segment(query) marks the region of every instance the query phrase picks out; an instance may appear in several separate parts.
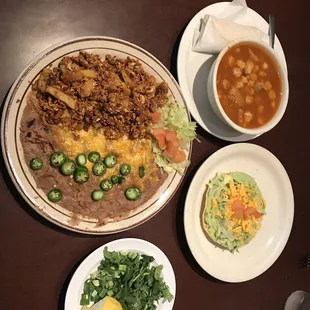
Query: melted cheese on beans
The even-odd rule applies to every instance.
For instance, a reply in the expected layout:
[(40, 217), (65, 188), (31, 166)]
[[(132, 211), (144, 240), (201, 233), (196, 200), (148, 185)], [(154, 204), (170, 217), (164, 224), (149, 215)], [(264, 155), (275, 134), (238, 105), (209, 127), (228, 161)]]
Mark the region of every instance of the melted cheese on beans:
[[(57, 131), (58, 140), (57, 142), (60, 150), (64, 152), (69, 158), (74, 159), (77, 155), (82, 154), (88, 155), (89, 152), (94, 151), (99, 152), (102, 160), (107, 154), (115, 154), (117, 158), (117, 164), (114, 168), (110, 169), (104, 174), (103, 179), (119, 174), (119, 169), (122, 164), (129, 164), (131, 167), (131, 172), (130, 176), (131, 178), (139, 175), (139, 167), (144, 165), (145, 171), (145, 177), (150, 177), (153, 182), (159, 181), (156, 174), (158, 168), (154, 162), (154, 154), (151, 149), (151, 141), (147, 139), (135, 140), (131, 140), (124, 136), (117, 140), (107, 140), (104, 135), (100, 134), (91, 128), (87, 132), (83, 130), (73, 133), (60, 127)], [(86, 166), (90, 171), (92, 168), (92, 163), (88, 161)]]

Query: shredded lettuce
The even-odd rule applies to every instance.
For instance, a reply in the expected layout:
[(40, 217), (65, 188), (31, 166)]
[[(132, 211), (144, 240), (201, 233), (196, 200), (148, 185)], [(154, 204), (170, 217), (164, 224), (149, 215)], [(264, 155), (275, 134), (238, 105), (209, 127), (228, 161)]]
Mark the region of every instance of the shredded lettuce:
[[(185, 107), (180, 105), (175, 102), (170, 101), (158, 111), (161, 113), (161, 118), (160, 122), (158, 122), (156, 127), (162, 128), (166, 130), (173, 130), (176, 132), (177, 136), (180, 141), (180, 149), (188, 152), (190, 141), (197, 139), (195, 130), (196, 128), (196, 123), (188, 121), (187, 117), (187, 113)], [(162, 167), (165, 172), (170, 173), (176, 171), (181, 174), (184, 174), (185, 170), (189, 165), (191, 161), (187, 160), (181, 163), (174, 163), (167, 157), (163, 156), (163, 150), (159, 148), (156, 142), (153, 142), (152, 146), (152, 150), (155, 154), (155, 163), (160, 167)]]
[(190, 162), (189, 160), (185, 160), (184, 162), (180, 163), (173, 163), (166, 157), (162, 154), (162, 150), (158, 147), (156, 143), (153, 143), (152, 149), (155, 154), (155, 162), (158, 166), (163, 168), (166, 173), (171, 173), (175, 171), (176, 171), (181, 174), (184, 174), (185, 169), (189, 166)]
[(162, 127), (166, 130), (174, 130), (177, 134), (177, 135), (180, 140), (182, 146), (186, 149), (186, 145), (191, 141), (196, 138), (196, 131), (195, 133), (196, 126), (196, 122), (190, 122), (187, 120), (185, 107), (173, 102), (168, 102), (164, 107), (160, 109), (161, 117), (161, 121), (158, 123), (158, 127)]

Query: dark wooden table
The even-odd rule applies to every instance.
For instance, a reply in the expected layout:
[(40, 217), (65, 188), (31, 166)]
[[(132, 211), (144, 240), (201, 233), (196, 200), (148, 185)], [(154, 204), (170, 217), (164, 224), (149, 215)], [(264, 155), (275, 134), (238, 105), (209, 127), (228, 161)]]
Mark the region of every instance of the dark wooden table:
[[(287, 111), (283, 119), (275, 129), (253, 141), (274, 153), (286, 168), (293, 184), (295, 199), (295, 216), (293, 229), (287, 246), (275, 264), (261, 276), (249, 282), (238, 284), (223, 284), (209, 277), (196, 263), (190, 253), (185, 240), (182, 221), (184, 201), (189, 184), (197, 168), (209, 155), (226, 144), (208, 135), (200, 127), (198, 131), (202, 144), (194, 143), (192, 162), (184, 183), (171, 202), (155, 217), (138, 228), (116, 235), (97, 237), (84, 236), (64, 231), (40, 218), (20, 197), (11, 182), (1, 159), (0, 200), (0, 233), (1, 239), (0, 262), (0, 309), (42, 309), (49, 310), (62, 309), (67, 285), (72, 273), (81, 260), (94, 249), (109, 241), (124, 237), (138, 237), (148, 240), (161, 248), (170, 259), (175, 271), (177, 282), (177, 296), (174, 309), (198, 309), (281, 310), (288, 295), (296, 289), (310, 291), (310, 270), (302, 269), (299, 265), (300, 258), (310, 251), (310, 238), (309, 221), (310, 215), (309, 192), (310, 167), (309, 163), (310, 143), (309, 137), (310, 93), (310, 51), (309, 0), (248, 0), (248, 5), (267, 19), (270, 12), (276, 16), (277, 31), (287, 58), (290, 82), (290, 98)], [(42, 50), (59, 41), (84, 35), (106, 35), (128, 40), (144, 48), (156, 56), (174, 72), (178, 42), (185, 25), (199, 10), (213, 2), (206, 0), (152, 0), (114, 0), (2, 0), (0, 4), (0, 54), (1, 64), (0, 97), (2, 101), (14, 80), (27, 63)]]

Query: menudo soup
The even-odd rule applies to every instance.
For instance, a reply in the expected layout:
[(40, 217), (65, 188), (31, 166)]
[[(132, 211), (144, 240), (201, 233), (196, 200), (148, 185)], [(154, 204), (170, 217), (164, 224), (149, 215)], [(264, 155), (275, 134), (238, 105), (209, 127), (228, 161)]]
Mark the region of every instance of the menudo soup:
[(280, 104), (282, 92), (280, 73), (277, 66), (269, 54), (261, 47), (257, 44), (248, 42), (244, 42), (235, 45), (228, 50), (223, 57), (218, 67), (217, 80), (217, 91), (220, 102), (226, 114), (233, 122), (242, 127), (247, 128), (257, 128), (262, 126), (269, 122), (275, 114)]

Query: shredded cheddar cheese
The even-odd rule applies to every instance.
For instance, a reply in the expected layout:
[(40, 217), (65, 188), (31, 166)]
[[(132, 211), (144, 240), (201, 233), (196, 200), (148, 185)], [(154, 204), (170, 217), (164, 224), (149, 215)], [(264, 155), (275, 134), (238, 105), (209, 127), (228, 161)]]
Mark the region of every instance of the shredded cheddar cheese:
[(229, 183), (231, 194), (234, 198), (235, 195), (235, 187), (233, 183), (233, 180), (231, 179), (230, 178)]
[(206, 203), (203, 215), (204, 223), (204, 228), (212, 239), (232, 252), (249, 243), (255, 236), (261, 225), (265, 211), (265, 202), (263, 199), (261, 191), (253, 178), (245, 173), (241, 172), (232, 172), (230, 173), (220, 173), (213, 179), (209, 182), (206, 198)]
[[(253, 234), (253, 224), (257, 222), (256, 217), (252, 216), (247, 220), (239, 220), (234, 216), (235, 214), (232, 208), (232, 204), (233, 204), (235, 200), (239, 200), (243, 203), (244, 207), (251, 207), (257, 209), (258, 205), (258, 201), (255, 199), (250, 201), (249, 196), (253, 191), (248, 188), (243, 184), (238, 184), (235, 186), (232, 179), (229, 182), (229, 187), (226, 191), (228, 198), (227, 206), (224, 215), (225, 219), (230, 220), (232, 227), (236, 227), (233, 229), (233, 233), (239, 234), (243, 232)], [(214, 215), (220, 216), (217, 208), (218, 208), (217, 200), (214, 197), (212, 200), (212, 207), (214, 210)]]
[[(97, 133), (94, 129), (90, 128), (87, 132), (82, 130), (75, 134), (62, 128), (57, 128), (57, 135), (59, 139), (58, 143), (69, 158), (74, 159), (79, 154), (87, 154), (92, 151), (96, 151), (100, 153), (102, 158), (111, 153), (117, 154), (118, 164), (130, 164), (132, 171), (137, 171), (137, 175), (140, 166), (144, 166), (146, 175), (154, 182), (159, 181), (156, 173), (151, 174), (158, 169), (154, 161), (154, 155), (151, 149), (151, 141), (146, 139), (136, 140), (131, 140), (124, 136), (116, 140), (107, 140), (104, 135)], [(109, 178), (115, 173), (115, 169), (108, 169), (102, 179)], [(92, 168), (92, 163), (87, 162), (86, 166), (90, 171)], [(77, 134), (79, 138), (75, 138)], [(142, 181), (140, 186), (143, 186)]]

